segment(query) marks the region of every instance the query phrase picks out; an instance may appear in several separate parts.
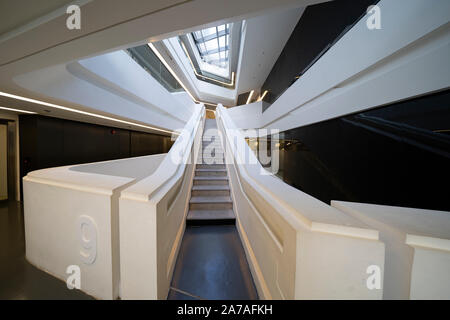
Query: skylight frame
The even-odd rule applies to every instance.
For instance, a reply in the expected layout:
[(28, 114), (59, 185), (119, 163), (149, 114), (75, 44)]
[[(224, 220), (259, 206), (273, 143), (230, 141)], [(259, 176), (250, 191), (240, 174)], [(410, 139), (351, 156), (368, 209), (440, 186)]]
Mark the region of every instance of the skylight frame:
[(229, 67), (230, 36), (231, 24), (224, 24), (217, 26), (199, 30), (192, 33), (192, 37), (197, 48), (199, 55), (203, 62), (219, 68), (227, 70)]

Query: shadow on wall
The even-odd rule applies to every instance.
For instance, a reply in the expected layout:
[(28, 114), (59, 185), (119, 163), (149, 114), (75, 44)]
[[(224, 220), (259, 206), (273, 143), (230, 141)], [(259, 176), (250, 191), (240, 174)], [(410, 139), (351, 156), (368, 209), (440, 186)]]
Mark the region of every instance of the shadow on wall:
[(296, 26), (284, 48), (264, 83), (260, 92), (268, 91), (264, 101), (271, 103), (263, 106), (263, 112), (289, 87), (293, 84), (299, 75), (313, 63), (317, 57), (323, 53), (337, 40), (364, 14), (369, 6), (377, 3), (379, 0), (341, 0), (337, 1), (331, 1), (308, 6)]
[(342, 117), (286, 131), (280, 134), (280, 168), (277, 175), (287, 183), (329, 204), (331, 200), (341, 200), (368, 203), (449, 211), (448, 190), (444, 187), (450, 180), (449, 166), (450, 162), (450, 90), (352, 115)]

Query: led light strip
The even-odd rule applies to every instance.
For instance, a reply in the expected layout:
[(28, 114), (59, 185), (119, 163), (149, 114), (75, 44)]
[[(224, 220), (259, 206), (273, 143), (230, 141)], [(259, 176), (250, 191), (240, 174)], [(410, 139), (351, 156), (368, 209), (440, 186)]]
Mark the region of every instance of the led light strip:
[(262, 101), (268, 92), (268, 90), (265, 90), (262, 96), (259, 97), (257, 101)]
[(24, 97), (3, 92), (0, 92), (0, 96), (2, 96), (19, 100), (32, 103), (38, 104), (49, 107), (67, 111), (81, 114), (102, 119), (116, 122), (124, 124), (131, 125), (147, 129), (159, 131), (172, 134), (179, 134), (178, 132), (170, 131), (153, 127), (119, 119), (110, 117), (88, 112), (66, 107), (42, 101)]
[(1, 111), (2, 110), (12, 111), (22, 113), (33, 114), (37, 114), (34, 112), (22, 110), (11, 108), (4, 107), (0, 107)]
[(248, 103), (250, 102), (252, 97), (254, 93), (254, 91), (253, 89), (250, 93), (248, 98), (246, 104), (250, 104)]
[(185, 53), (189, 60), (193, 70), (196, 76), (207, 79), (213, 81), (223, 84), (227, 86), (233, 86), (234, 84), (234, 72), (232, 72), (231, 79), (231, 83), (227, 83), (219, 80), (202, 75), (198, 74), (190, 56), (183, 42), (181, 42), (183, 50), (185, 51)]
[(155, 54), (169, 71), (172, 75), (180, 84), (183, 88), (189, 95), (194, 102), (197, 103), (201, 103), (213, 106), (217, 106), (217, 104), (215, 104), (204, 102), (199, 101), (194, 98), (194, 97), (184, 84), (179, 78), (174, 71), (165, 60), (159, 52), (152, 43), (148, 43), (148, 45)]

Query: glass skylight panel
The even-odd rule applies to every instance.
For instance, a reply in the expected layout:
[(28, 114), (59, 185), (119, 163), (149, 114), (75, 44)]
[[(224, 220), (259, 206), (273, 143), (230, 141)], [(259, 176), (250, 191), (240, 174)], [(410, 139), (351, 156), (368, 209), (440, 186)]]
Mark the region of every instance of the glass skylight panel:
[(201, 58), (204, 62), (224, 69), (228, 68), (229, 44), (230, 24), (224, 24), (219, 26), (215, 27), (208, 28), (201, 30), (193, 32), (192, 35), (198, 50)]
[(219, 36), (219, 46), (221, 47), (225, 47), (226, 45), (225, 36), (221, 36), (220, 38)]
[(206, 48), (207, 51), (209, 52), (213, 51), (217, 52), (218, 50), (218, 43), (216, 39), (211, 39), (213, 40), (207, 41), (205, 42)]

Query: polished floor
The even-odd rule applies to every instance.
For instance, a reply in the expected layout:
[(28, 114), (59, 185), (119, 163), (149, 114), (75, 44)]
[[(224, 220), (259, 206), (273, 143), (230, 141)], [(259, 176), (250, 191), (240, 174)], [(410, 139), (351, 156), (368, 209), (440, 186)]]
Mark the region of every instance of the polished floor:
[(36, 268), (26, 261), (25, 256), (25, 243), (24, 230), (23, 209), (21, 204), (17, 202), (0, 201), (0, 299), (18, 299), (16, 300), (35, 299), (43, 300), (52, 299), (93, 299), (93, 298), (77, 290), (69, 290), (64, 282)]
[(173, 276), (171, 288), (168, 299), (183, 299), (187, 300), (206, 299), (239, 299), (251, 300), (258, 299), (257, 294), (243, 248), (235, 225), (212, 225), (210, 226), (187, 226), (178, 256)]

